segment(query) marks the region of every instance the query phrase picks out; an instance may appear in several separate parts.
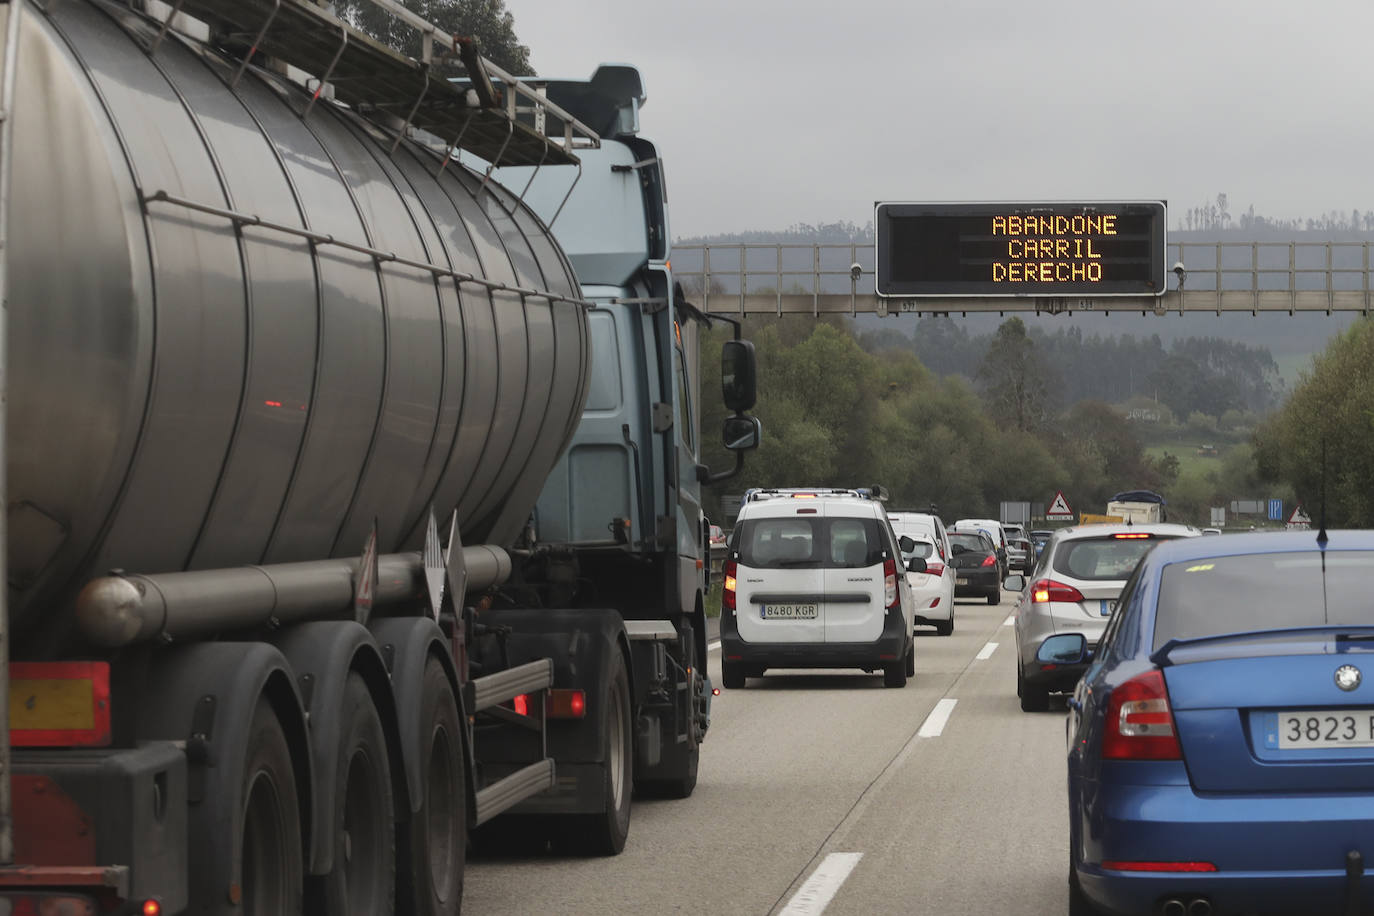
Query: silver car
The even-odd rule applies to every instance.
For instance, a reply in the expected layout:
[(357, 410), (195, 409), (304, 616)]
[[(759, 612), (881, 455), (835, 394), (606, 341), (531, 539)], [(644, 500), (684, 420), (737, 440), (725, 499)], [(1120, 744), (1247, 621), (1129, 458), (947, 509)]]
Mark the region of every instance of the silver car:
[(1094, 649), (1115, 607), (1115, 603), (1141, 558), (1160, 540), (1201, 535), (1197, 528), (1178, 524), (1156, 523), (1139, 525), (1095, 524), (1060, 529), (1049, 541), (1029, 577), (1009, 576), (1006, 587), (1021, 590), (1014, 614), (1018, 664), (1017, 683), (1022, 711), (1045, 711), (1048, 707), (1048, 693), (1070, 691), (1088, 665), (1065, 665), (1053, 659), (1040, 657), (1040, 647), (1049, 636), (1067, 633), (1083, 633), (1089, 647)]

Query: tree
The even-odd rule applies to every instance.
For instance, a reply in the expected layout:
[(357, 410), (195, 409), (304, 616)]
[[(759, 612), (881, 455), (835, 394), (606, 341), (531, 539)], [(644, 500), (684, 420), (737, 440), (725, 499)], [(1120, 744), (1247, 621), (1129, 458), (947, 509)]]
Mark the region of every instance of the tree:
[[(534, 76), (529, 59), (529, 48), (519, 43), (514, 28), (514, 16), (506, 9), (504, 0), (399, 0), (404, 6), (449, 34), (473, 38), (480, 54), (514, 76)], [(339, 0), (336, 7), (339, 16), (380, 41), (417, 59), (421, 58), (421, 39), (419, 33), (368, 0)]]
[(1041, 426), (1048, 410), (1050, 370), (1027, 333), (1024, 322), (1016, 316), (1001, 323), (976, 374), (993, 418), (1000, 423), (1009, 424), (1018, 430), (1029, 431)]

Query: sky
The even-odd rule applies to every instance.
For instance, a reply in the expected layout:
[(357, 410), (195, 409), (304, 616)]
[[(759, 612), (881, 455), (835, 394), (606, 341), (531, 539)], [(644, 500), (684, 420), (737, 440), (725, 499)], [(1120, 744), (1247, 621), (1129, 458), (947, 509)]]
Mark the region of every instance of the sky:
[(1302, 218), (1374, 208), (1374, 120), (1372, 116), (1374, 5), (1366, 0), (1131, 2), (1120, 0), (962, 0), (682, 0), (505, 0), (540, 76), (586, 78), (600, 62), (634, 63), (643, 75), (648, 99), (641, 114), (642, 135), (654, 141), (665, 162), (674, 238), (845, 221), (866, 225), (878, 200), (969, 201), (1164, 199), (1170, 204), (1170, 228), (1180, 228), (1183, 211), (1227, 193), (1233, 215), (1250, 207), (1270, 218)]

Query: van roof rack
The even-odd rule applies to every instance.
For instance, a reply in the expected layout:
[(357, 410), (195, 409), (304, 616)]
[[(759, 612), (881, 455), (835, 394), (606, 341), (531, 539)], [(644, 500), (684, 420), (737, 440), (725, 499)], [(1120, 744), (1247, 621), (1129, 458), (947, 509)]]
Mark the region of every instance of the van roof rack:
[(848, 497), (886, 502), (889, 496), (888, 491), (879, 484), (871, 487), (853, 488), (836, 488), (820, 487), (798, 488), (753, 488), (746, 490), (742, 501), (746, 503), (769, 499), (794, 498)]

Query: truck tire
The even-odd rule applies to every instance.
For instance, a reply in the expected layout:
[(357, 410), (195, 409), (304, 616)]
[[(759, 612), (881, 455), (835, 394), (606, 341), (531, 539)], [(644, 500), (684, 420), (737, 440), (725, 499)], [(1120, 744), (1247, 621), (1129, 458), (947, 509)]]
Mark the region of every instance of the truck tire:
[(592, 854), (617, 855), (623, 850), (628, 834), (631, 811), (634, 757), (631, 715), (632, 709), (628, 678), (623, 654), (616, 649), (610, 655), (609, 689), (606, 698), (606, 726), (603, 733), (604, 785), (605, 810), (601, 813), (576, 817), (568, 826), (574, 834), (582, 836), (587, 848)]
[(422, 680), (423, 703), (421, 741), (423, 746), (414, 750), (421, 765), (420, 785), (423, 795), (419, 809), (404, 826), (402, 836), (405, 879), (401, 884), (399, 912), (421, 916), (455, 916), (461, 911), (466, 853), (467, 803), (464, 754), (461, 742), (462, 726), (452, 688), (440, 662), (431, 656), (424, 665)]
[(348, 674), (341, 699), (336, 791), (335, 798), (321, 801), (334, 806), (334, 868), (320, 881), (321, 913), (354, 916), (386, 916), (394, 912), (396, 887), (396, 823), (392, 780), (386, 738), (380, 717), (363, 677), (355, 671)]
[(721, 665), (723, 686), (728, 689), (742, 689), (745, 685), (746, 676), (742, 663), (722, 661)]
[(290, 752), (284, 732), (267, 698), (259, 697), (248, 734), (247, 755), (239, 797), (241, 832), (237, 846), (240, 856), (241, 913), (255, 915), (301, 912), (304, 891), (304, 866), (298, 794)]
[[(649, 797), (680, 799), (690, 797), (695, 788), (699, 768), (700, 750), (696, 721), (688, 723), (688, 741), (680, 745), (676, 740), (665, 740), (661, 750), (663, 762), (654, 770), (660, 775), (653, 779), (643, 779), (636, 784), (636, 790)], [(688, 658), (686, 667), (692, 672), (691, 682), (688, 686), (690, 710), (689, 714), (695, 721), (698, 687), (704, 679), (704, 672), (696, 666), (696, 646), (689, 641), (687, 647)]]

